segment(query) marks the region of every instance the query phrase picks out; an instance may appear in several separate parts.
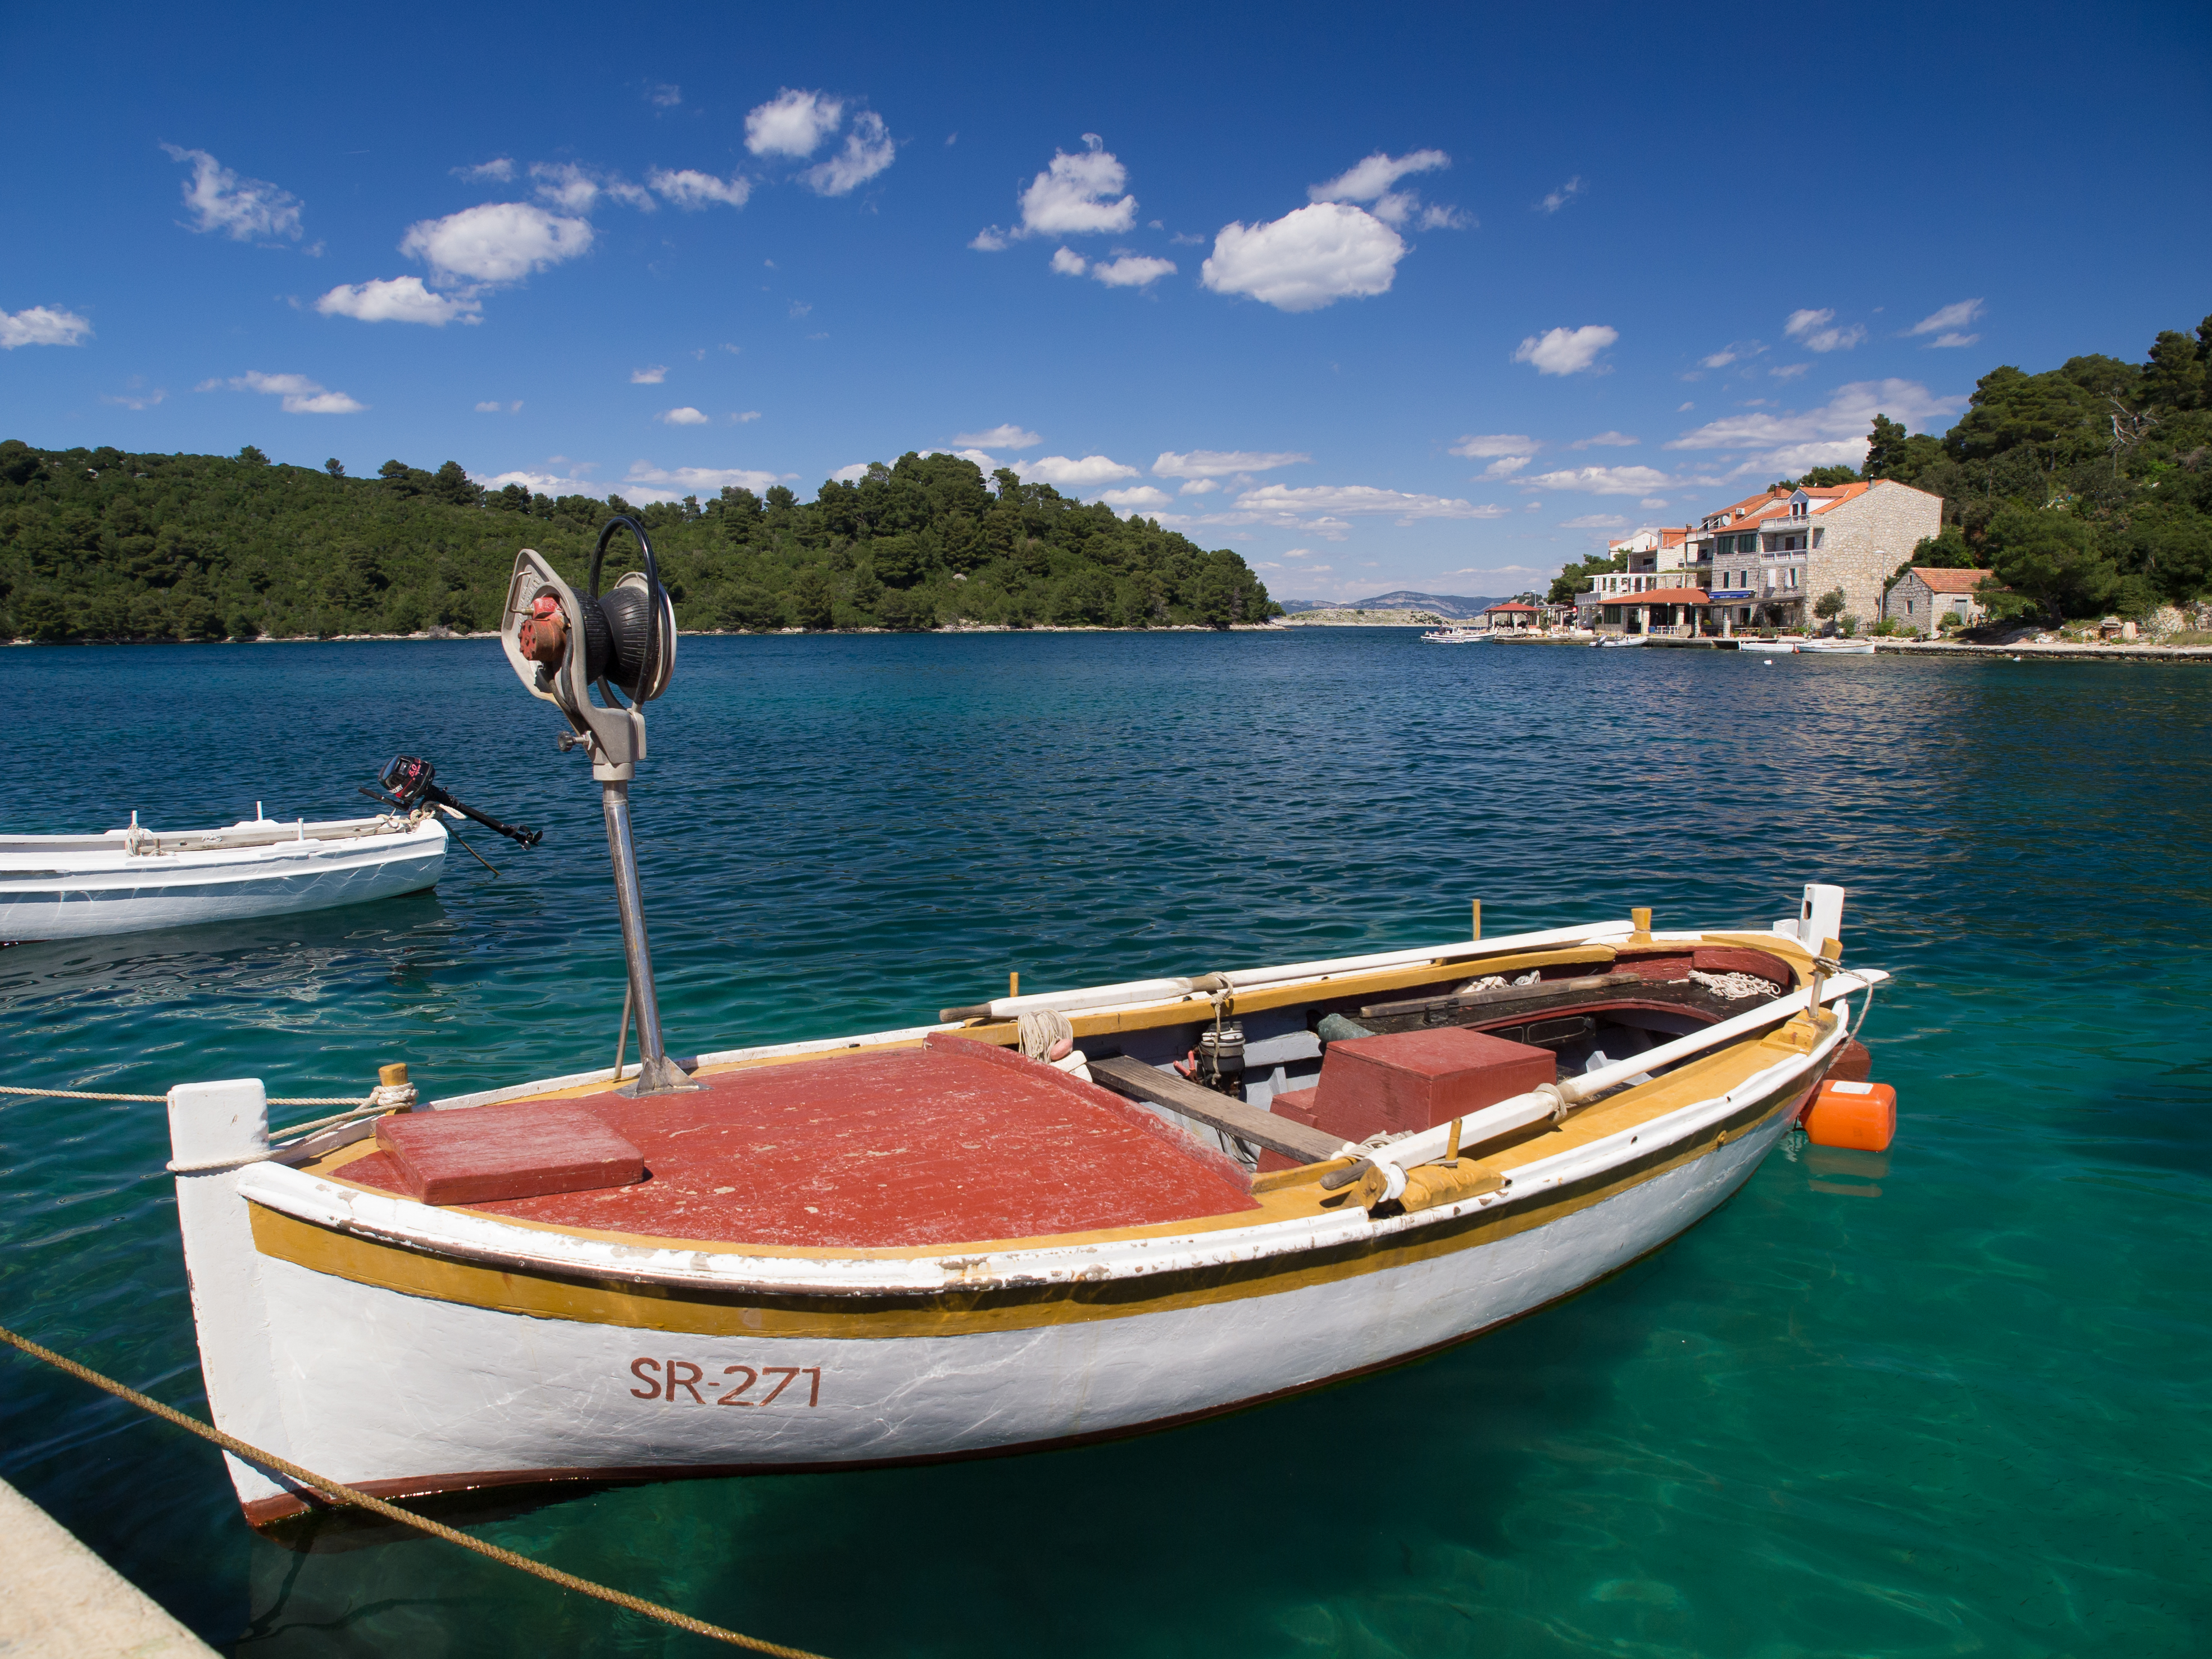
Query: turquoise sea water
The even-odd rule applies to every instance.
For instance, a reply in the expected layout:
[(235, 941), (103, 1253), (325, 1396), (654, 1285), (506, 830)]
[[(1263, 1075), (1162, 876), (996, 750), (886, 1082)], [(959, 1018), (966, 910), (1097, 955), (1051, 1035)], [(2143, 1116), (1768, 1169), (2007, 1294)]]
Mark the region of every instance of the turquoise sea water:
[[(635, 805), (664, 1014), (678, 1051), (890, 1027), (994, 992), (1012, 968), (1031, 990), (1457, 938), (1475, 896), (1492, 933), (1656, 909), (1659, 925), (1765, 925), (1814, 878), (1848, 886), (1847, 955), (1898, 974), (1866, 1029), (1878, 1076), (1900, 1089), (1901, 1134), (1886, 1157), (1790, 1148), (1691, 1235), (1576, 1301), (1423, 1364), (1218, 1422), (1107, 1447), (927, 1470), (682, 1483), (442, 1510), (487, 1538), (709, 1619), (834, 1655), (2185, 1655), (2212, 1646), (2211, 1079), (2206, 1033), (2212, 678), (2203, 669), (1420, 646), (1409, 631), (1311, 630), (1285, 636), (1019, 635), (686, 640)], [(393, 750), (427, 753), (460, 798), (548, 833), (533, 854), (478, 836), (500, 880), (456, 853), (436, 895), (259, 925), (0, 951), (0, 1082), (155, 1093), (176, 1080), (258, 1073), (276, 1094), (356, 1092), (395, 1057), (438, 1095), (605, 1062), (621, 1002), (619, 944), (593, 787), (487, 643), (21, 650), (0, 653), (16, 830), (221, 823), (248, 813), (337, 815)], [(288, 1550), (245, 1528), (214, 1450), (12, 1353), (0, 1358), (0, 1469), (220, 1649), (251, 1656), (705, 1652), (708, 1646), (434, 1543), (345, 1526)], [(40, 1102), (0, 1107), (0, 1321), (196, 1413), (204, 1411), (158, 1108)]]

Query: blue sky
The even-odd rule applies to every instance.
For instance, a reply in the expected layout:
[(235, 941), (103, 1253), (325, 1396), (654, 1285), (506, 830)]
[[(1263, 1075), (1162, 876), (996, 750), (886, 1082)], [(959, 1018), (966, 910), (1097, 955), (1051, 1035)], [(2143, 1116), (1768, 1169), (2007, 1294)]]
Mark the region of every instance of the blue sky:
[(781, 480), (809, 497), (826, 476), (913, 448), (965, 450), (1243, 553), (1281, 598), (1347, 597), (1395, 586), (1491, 593), (1529, 585), (1637, 524), (1678, 521), (1821, 460), (1853, 460), (1875, 410), (1941, 431), (1990, 367), (2045, 368), (2092, 349), (2139, 360), (2155, 333), (2212, 311), (2204, 160), (2212, 151), (2212, 24), (2202, 7), (1929, 7), (1788, 13), (1760, 9), (968, 8), (235, 9), (217, 22), (173, 7), (12, 15), (9, 88), (0, 293), (0, 434), (40, 444), (229, 453), (251, 441), (277, 459), (369, 472), (387, 459), (642, 501)]

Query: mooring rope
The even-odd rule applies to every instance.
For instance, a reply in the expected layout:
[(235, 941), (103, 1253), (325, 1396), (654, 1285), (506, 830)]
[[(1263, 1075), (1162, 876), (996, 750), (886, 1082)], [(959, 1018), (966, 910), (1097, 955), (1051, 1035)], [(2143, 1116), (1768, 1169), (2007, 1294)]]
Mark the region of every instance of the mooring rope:
[(650, 1618), (679, 1630), (758, 1652), (795, 1659), (823, 1659), (811, 1651), (749, 1636), (562, 1571), (413, 1513), (399, 1506), (323, 1476), (250, 1444), (0, 1326), (0, 1340), (192, 1433), (250, 1462), (286, 1475), (330, 1497), (417, 1529), (561, 1587)]
[[(164, 1103), (169, 1097), (165, 1094), (108, 1093), (5, 1085), (0, 1085), (0, 1094), (28, 1097), (140, 1103)], [(269, 1097), (266, 1104), (292, 1106), (336, 1106), (359, 1107), (369, 1103), (361, 1097)]]

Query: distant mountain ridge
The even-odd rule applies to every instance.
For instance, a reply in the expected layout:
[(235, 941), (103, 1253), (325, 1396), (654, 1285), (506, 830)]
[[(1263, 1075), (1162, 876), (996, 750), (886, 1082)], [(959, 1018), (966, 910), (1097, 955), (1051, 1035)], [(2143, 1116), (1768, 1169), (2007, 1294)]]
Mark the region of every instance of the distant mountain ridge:
[(1315, 611), (1342, 609), (1375, 611), (1428, 610), (1453, 619), (1471, 619), (1500, 601), (1493, 598), (1441, 595), (1400, 590), (1370, 598), (1341, 601), (1309, 600), (1277, 600), (1286, 613), (1295, 614)]

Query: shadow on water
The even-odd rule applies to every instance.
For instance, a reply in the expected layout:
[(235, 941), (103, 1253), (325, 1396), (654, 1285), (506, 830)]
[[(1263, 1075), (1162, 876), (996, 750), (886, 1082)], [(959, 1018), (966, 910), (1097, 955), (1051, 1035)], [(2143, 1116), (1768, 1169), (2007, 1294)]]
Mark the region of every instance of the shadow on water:
[(453, 932), (455, 922), (434, 890), (319, 911), (76, 939), (26, 942), (0, 950), (0, 1008), (7, 999), (50, 991), (92, 992), (150, 979), (211, 980), (264, 962), (295, 968), (303, 957), (311, 961), (343, 952), (392, 954), (398, 971), (403, 971), (409, 954)]

